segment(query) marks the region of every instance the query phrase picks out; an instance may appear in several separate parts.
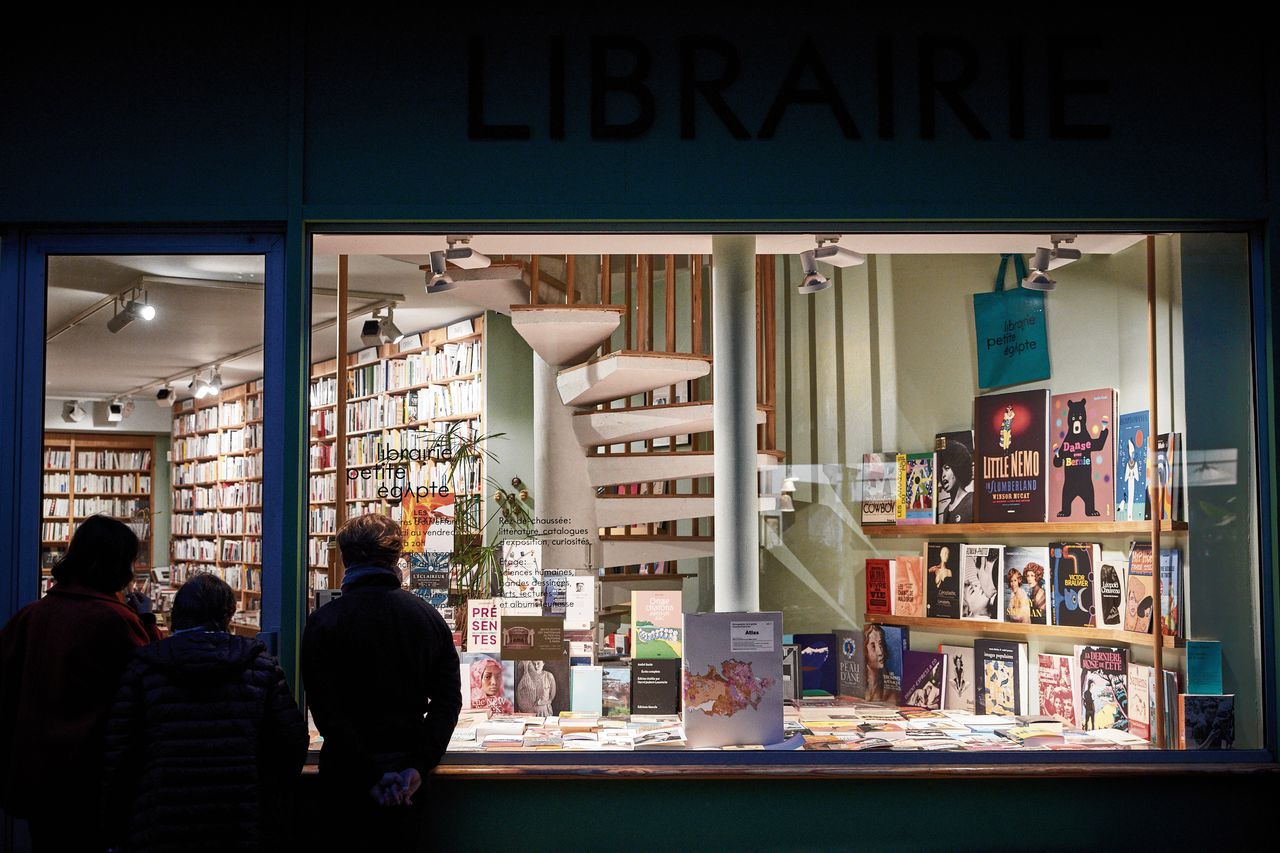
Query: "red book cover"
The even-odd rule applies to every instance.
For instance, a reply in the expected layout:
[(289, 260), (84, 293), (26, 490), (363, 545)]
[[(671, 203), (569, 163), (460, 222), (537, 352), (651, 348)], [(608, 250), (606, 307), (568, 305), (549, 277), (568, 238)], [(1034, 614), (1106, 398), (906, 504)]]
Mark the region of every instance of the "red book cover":
[(866, 559), (866, 612), (870, 614), (892, 615), (892, 605), (895, 595), (894, 587), (892, 582), (890, 561), (886, 559)]

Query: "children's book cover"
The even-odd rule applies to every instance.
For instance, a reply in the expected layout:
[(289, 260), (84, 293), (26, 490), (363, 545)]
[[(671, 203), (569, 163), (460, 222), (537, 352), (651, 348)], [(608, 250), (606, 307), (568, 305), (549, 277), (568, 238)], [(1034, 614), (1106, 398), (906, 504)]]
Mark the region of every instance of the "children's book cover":
[(631, 608), (633, 631), (633, 657), (640, 659), (677, 659), (681, 658), (682, 604), (682, 593), (677, 590), (633, 590), (631, 594)]
[(1009, 546), (1004, 549), (1004, 564), (1001, 578), (1002, 608), (1002, 621), (1015, 623), (1044, 625), (1049, 624), (1049, 549), (1045, 547), (1035, 547)]
[(1049, 547), (1053, 590), (1053, 625), (1074, 627), (1095, 627), (1095, 572), (1101, 548), (1095, 544), (1051, 543)]
[(928, 617), (958, 619), (960, 615), (960, 585), (959, 581), (960, 565), (960, 545), (952, 543), (927, 543), (926, 548), (926, 612)]
[(1045, 456), (1048, 436), (1047, 423), (1048, 391), (1034, 390), (975, 397), (975, 463), (977, 504), (975, 521), (982, 523), (1015, 522), (1044, 522), (1047, 504)]
[(961, 544), (961, 569), (962, 577), (960, 601), (960, 618), (987, 621), (1000, 621), (1000, 587), (1004, 547), (999, 545), (979, 545)]
[(1183, 609), (1183, 593), (1182, 584), (1181, 553), (1179, 549), (1161, 549), (1160, 556), (1161, 601), (1162, 631), (1165, 636), (1178, 637), (1183, 635), (1182, 613)]
[(1126, 413), (1119, 416), (1116, 440), (1116, 521), (1143, 521), (1146, 517), (1147, 484), (1146, 479), (1150, 433), (1149, 426), (1149, 411)]
[(861, 474), (862, 496), (862, 508), (861, 517), (863, 525), (890, 524), (896, 523), (897, 485), (897, 455), (890, 453), (871, 453), (863, 455)]
[(1152, 554), (1150, 543), (1134, 543), (1130, 548), (1126, 578), (1125, 616), (1122, 630), (1139, 633), (1150, 633), (1154, 607), (1153, 593), (1154, 589)]
[(1113, 521), (1115, 516), (1114, 494), (1115, 449), (1109, 432), (1115, 417), (1116, 391), (1108, 388), (1054, 396), (1051, 403), (1050, 426), (1052, 466), (1049, 471), (1049, 518), (1056, 520), (1086, 520)]
[(974, 519), (974, 501), (973, 434), (972, 430), (939, 433), (935, 438), (934, 466), (936, 488), (935, 511), (937, 524), (972, 523)]
[(1075, 646), (1078, 671), (1080, 704), (1078, 711), (1079, 726), (1086, 731), (1113, 728), (1127, 731), (1129, 727), (1127, 674), (1128, 670), (1128, 653), (1126, 648), (1091, 646)]
[(932, 453), (898, 454), (898, 463), (900, 467), (900, 484), (903, 490), (904, 514), (896, 519), (897, 524), (920, 525), (935, 523), (934, 508), (935, 485)]

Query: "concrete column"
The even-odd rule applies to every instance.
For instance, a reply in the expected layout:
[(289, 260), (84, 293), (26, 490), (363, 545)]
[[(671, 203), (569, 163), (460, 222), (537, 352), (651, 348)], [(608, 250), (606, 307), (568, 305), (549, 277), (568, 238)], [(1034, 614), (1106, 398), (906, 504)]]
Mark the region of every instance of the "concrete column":
[(712, 291), (714, 405), (715, 609), (719, 611), (759, 611), (759, 505), (756, 463), (756, 366), (755, 291), (756, 241), (754, 235), (727, 235), (712, 237), (713, 272)]
[(555, 526), (587, 530), (588, 545), (552, 545), (551, 540), (568, 537), (550, 536), (543, 540), (542, 555), (543, 567), (547, 569), (593, 569), (601, 565), (602, 555), (596, 519), (595, 496), (587, 469), (587, 449), (578, 443), (572, 426), (575, 409), (564, 405), (557, 389), (556, 379), (559, 369), (533, 353), (534, 394), (534, 451), (535, 485), (534, 504), (537, 517), (542, 519), (565, 518), (569, 523)]

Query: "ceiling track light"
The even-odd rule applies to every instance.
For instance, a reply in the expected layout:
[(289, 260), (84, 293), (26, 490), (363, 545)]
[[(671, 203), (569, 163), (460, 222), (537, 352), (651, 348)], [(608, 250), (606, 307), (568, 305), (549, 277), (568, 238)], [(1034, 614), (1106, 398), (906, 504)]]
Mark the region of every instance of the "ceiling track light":
[(851, 249), (835, 245), (842, 235), (834, 234), (815, 234), (816, 247), (813, 251), (816, 259), (837, 267), (845, 268), (865, 263), (866, 256)]
[(446, 240), (448, 247), (445, 253), (445, 259), (456, 266), (463, 269), (478, 269), (490, 267), (491, 259), (487, 256), (470, 247), (471, 235), (447, 235)]
[(426, 273), (427, 280), (426, 293), (431, 294), (450, 291), (457, 287), (447, 272), (447, 266), (446, 251), (431, 251), (430, 256), (430, 263), (419, 268)]
[(1051, 235), (1051, 248), (1037, 247), (1030, 264), (1030, 271), (1021, 284), (1022, 288), (1045, 292), (1054, 290), (1058, 284), (1049, 274), (1049, 270), (1055, 260), (1069, 261), (1078, 260), (1082, 257), (1081, 250), (1073, 248), (1063, 248), (1059, 244), (1075, 242), (1076, 235)]
[(804, 294), (816, 293), (829, 288), (831, 285), (829, 280), (817, 271), (815, 250), (805, 250), (799, 254), (804, 272), (804, 278), (797, 288), (799, 293)]
[(108, 422), (115, 423), (121, 422), (124, 418), (123, 405), (118, 397), (112, 399), (108, 405), (108, 414), (107, 418)]
[(65, 422), (72, 423), (78, 423), (83, 421), (87, 415), (87, 411), (78, 400), (71, 400), (64, 403), (62, 415)]
[(403, 332), (395, 325), (393, 320), (395, 303), (391, 303), (384, 309), (375, 310), (369, 319), (362, 324), (361, 339), (366, 346), (377, 346), (383, 344), (397, 344), (404, 338)]
[(107, 329), (114, 334), (119, 332), (135, 320), (152, 321), (156, 315), (156, 309), (149, 304), (149, 296), (145, 290), (134, 289), (126, 295), (118, 296), (115, 301), (116, 311), (112, 318), (107, 322)]
[(170, 385), (166, 382), (165, 386), (157, 390), (156, 395), (156, 405), (162, 408), (171, 408), (174, 403), (174, 394)]

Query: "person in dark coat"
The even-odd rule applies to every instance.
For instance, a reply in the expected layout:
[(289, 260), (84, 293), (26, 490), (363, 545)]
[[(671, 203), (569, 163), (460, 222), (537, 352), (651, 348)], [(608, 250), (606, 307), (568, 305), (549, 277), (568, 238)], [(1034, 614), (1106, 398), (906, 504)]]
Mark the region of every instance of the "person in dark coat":
[(308, 741), (307, 729), (280, 668), (261, 641), (233, 635), (227, 630), (236, 608), (235, 594), (223, 580), (203, 573), (185, 583), (175, 595), (171, 613), (174, 635), (137, 652), (123, 676), (108, 717), (105, 740), (104, 809), (109, 840), (127, 851), (277, 850), (286, 836), (286, 805), (305, 760)]
[(100, 786), (103, 725), (120, 676), (135, 649), (160, 638), (146, 597), (123, 593), (131, 582), (140, 542), (127, 524), (104, 516), (91, 516), (79, 524), (62, 559), (51, 570), (56, 582), (45, 597), (17, 612), (0, 633), (0, 793), (0, 804), (12, 815), (27, 818), (34, 850), (61, 851), (101, 850), (100, 825), (95, 810), (96, 796), (69, 809), (62, 791), (96, 792)]
[(334, 828), (349, 844), (358, 843), (365, 849), (412, 849), (422, 844), (422, 794), (417, 792), (428, 772), (440, 762), (461, 710), (459, 657), (444, 619), (424, 600), (403, 589), (397, 564), (404, 542), (399, 524), (384, 515), (368, 514), (349, 519), (336, 538), (346, 567), (341, 596), (315, 611), (307, 621), (302, 644), (303, 681), (309, 708), (323, 739), (319, 769)]

